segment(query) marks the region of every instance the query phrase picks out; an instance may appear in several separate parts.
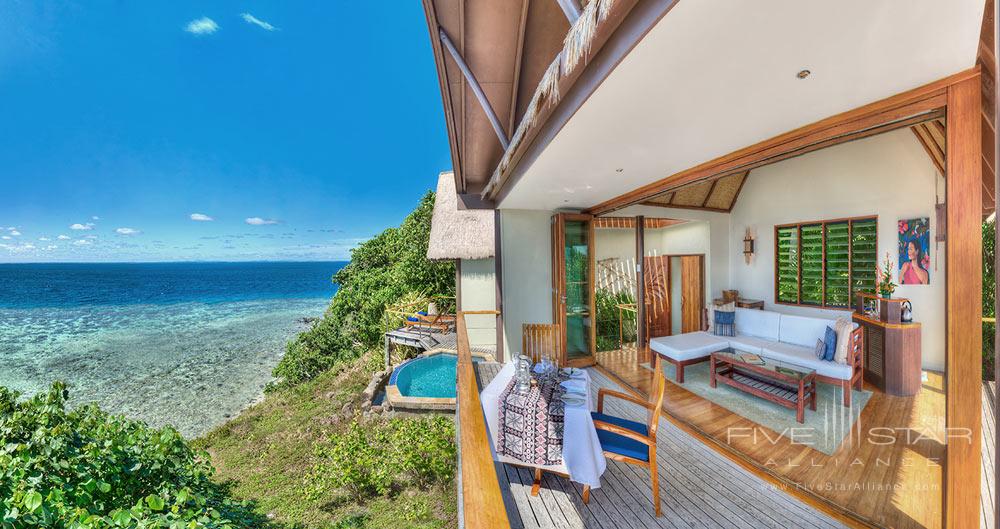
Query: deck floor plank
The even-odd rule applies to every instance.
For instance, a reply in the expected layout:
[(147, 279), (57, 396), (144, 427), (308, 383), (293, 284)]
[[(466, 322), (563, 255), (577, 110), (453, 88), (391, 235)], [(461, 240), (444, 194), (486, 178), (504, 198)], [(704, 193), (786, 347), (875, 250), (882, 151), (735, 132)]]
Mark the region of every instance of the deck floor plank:
[[(812, 528), (842, 529), (839, 522), (786, 494), (722, 456), (662, 418), (658, 433), (658, 465), (663, 513), (660, 518), (654, 517), (648, 470), (632, 465), (610, 461), (599, 489), (592, 490), (589, 504), (582, 504), (581, 486), (561, 477), (548, 474), (544, 476), (539, 496), (530, 496), (533, 471), (498, 463), (498, 475), (513, 526), (529, 529), (613, 528), (663, 529), (714, 528), (740, 529), (805, 527)], [(607, 413), (632, 420), (644, 421), (645, 409), (609, 398), (605, 404)], [(483, 362), (476, 366), (479, 382), (483, 388), (499, 371), (499, 364)], [(590, 370), (594, 395), (600, 387), (622, 390), (617, 384), (596, 370)]]

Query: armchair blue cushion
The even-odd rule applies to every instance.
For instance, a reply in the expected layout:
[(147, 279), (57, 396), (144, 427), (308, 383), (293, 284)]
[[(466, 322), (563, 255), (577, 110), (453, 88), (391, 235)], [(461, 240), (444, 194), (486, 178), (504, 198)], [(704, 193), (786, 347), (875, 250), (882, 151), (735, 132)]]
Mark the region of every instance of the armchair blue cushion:
[[(643, 461), (649, 461), (648, 446), (635, 440), (604, 430), (598, 429), (597, 433), (603, 450)], [(592, 419), (616, 425), (645, 436), (649, 434), (647, 425), (592, 411)]]

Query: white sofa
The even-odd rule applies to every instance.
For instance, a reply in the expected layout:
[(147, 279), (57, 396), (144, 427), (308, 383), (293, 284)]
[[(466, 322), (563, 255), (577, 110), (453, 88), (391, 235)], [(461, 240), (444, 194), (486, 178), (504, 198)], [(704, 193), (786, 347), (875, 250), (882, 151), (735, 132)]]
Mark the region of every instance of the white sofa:
[(765, 358), (790, 363), (815, 370), (819, 381), (841, 385), (844, 390), (844, 406), (850, 406), (850, 388), (861, 389), (862, 375), (861, 342), (863, 335), (857, 324), (850, 336), (847, 363), (841, 363), (817, 359), (814, 352), (816, 341), (824, 338), (827, 327), (835, 328), (835, 320), (789, 315), (763, 310), (737, 308), (735, 316), (735, 337), (719, 336), (703, 331), (654, 338), (650, 339), (650, 349), (676, 366), (676, 381), (684, 383), (684, 367), (699, 362), (707, 361), (712, 353), (729, 348), (755, 353)]

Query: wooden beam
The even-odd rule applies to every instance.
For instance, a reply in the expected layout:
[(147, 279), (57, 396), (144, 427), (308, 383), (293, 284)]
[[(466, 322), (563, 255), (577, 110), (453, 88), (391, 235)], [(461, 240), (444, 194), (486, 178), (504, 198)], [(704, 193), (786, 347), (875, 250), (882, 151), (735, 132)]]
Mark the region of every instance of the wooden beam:
[(706, 207), (707, 203), (711, 198), (714, 191), (717, 183), (719, 179), (714, 179), (711, 183), (709, 190), (702, 202), (701, 207)]
[(457, 364), (457, 401), (458, 407), (460, 459), (460, 473), (462, 500), (461, 504), (464, 527), (468, 529), (491, 529), (501, 527), (510, 527), (492, 455), (473, 365), (467, 331), (465, 316), (472, 314), (495, 314), (495, 311), (470, 311), (458, 313), (456, 321), (458, 357)]
[(967, 301), (980, 299), (982, 295), (981, 186), (981, 82), (977, 75), (952, 84), (947, 91), (947, 143), (946, 214), (948, 239), (946, 247), (946, 425), (948, 434), (945, 473), (945, 524), (948, 529), (960, 529), (979, 526), (980, 491), (982, 354), (981, 303)]
[(914, 124), (917, 118), (927, 119), (946, 106), (946, 96), (948, 87), (965, 79), (979, 76), (978, 68), (972, 68), (917, 88), (813, 123), (672, 175), (592, 207), (587, 212), (594, 214), (603, 214), (633, 204), (641, 202), (670, 189), (694, 182), (753, 168), (785, 158), (791, 153), (801, 154), (824, 147), (857, 139), (858, 134), (880, 128), (882, 132)]
[(506, 150), (509, 145), (507, 134), (488, 99), (474, 75), (457, 49), (443, 28), (439, 28), (438, 32), (441, 42), (447, 50), (461, 71), (465, 79), (491, 124), (503, 149)]
[(520, 79), (525, 39), (525, 34), (528, 11), (530, 0), (523, 0), (522, 5), (522, 10), (518, 30), (517, 42), (518, 42), (515, 58), (514, 72), (511, 94), (511, 100), (508, 125), (508, 130), (512, 131), (516, 130), (517, 124), (518, 90)]
[(636, 216), (635, 227), (636, 291), (637, 323), (637, 337), (636, 341), (637, 355), (637, 362), (641, 362), (650, 360), (642, 353), (645, 349), (647, 334), (645, 300), (645, 275), (644, 248), (645, 216)]
[(743, 174), (740, 184), (729, 205), (728, 210), (730, 212), (732, 211), (745, 184), (749, 177), (750, 169)]
[(456, 131), (457, 127), (452, 102), (452, 98), (442, 46), (437, 34), (439, 26), (433, 0), (423, 0), (424, 9), (426, 16), (433, 54), (438, 72), (438, 77), (441, 93), (447, 131), (457, 192), (461, 193), (465, 191), (465, 187)]
[(499, 362), (504, 362), (504, 330), (503, 307), (503, 259), (501, 239), (501, 217), (500, 210), (494, 210), (494, 255), (495, 275), (494, 279), (495, 285), (496, 332), (496, 353), (495, 357)]
[(935, 151), (929, 143), (934, 143), (931, 139), (925, 137), (918, 129), (921, 125), (916, 125), (911, 127), (911, 131), (919, 142), (938, 171), (943, 175), (945, 174), (945, 168), (935, 155)]

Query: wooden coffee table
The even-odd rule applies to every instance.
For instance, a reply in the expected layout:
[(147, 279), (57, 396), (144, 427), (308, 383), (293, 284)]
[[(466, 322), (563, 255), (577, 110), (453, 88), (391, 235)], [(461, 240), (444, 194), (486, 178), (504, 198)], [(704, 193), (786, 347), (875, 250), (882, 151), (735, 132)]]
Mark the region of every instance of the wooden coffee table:
[(796, 410), (796, 418), (799, 423), (804, 423), (804, 408), (807, 403), (812, 411), (816, 411), (816, 390), (817, 386), (815, 370), (796, 365), (760, 357), (765, 363), (761, 365), (745, 362), (743, 355), (752, 354), (730, 349), (710, 354), (710, 387), (715, 388), (719, 382), (788, 408)]

